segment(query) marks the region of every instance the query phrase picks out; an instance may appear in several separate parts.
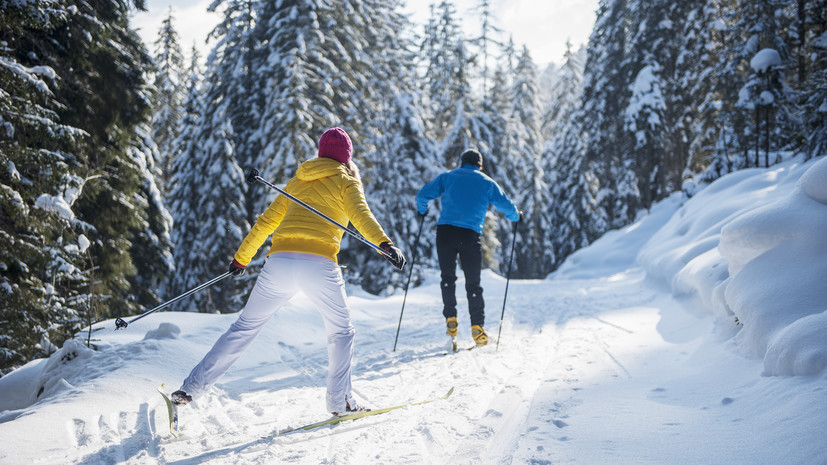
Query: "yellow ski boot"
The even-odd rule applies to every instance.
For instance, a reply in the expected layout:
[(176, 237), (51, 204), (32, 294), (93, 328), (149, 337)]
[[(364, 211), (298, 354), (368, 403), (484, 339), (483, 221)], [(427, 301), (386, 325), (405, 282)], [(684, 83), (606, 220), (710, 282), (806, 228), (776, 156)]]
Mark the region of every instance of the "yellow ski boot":
[(458, 322), (457, 317), (448, 317), (446, 320), (446, 324), (447, 328), (446, 333), (449, 336), (453, 338), (457, 336), (458, 329)]
[(488, 338), (487, 334), (484, 329), (481, 325), (472, 325), (471, 330), (472, 336), (476, 344), (476, 347), (480, 347), (485, 346), (488, 342)]
[(452, 341), (451, 346), (453, 352), (457, 352), (458, 348), (457, 341), (458, 324), (457, 317), (447, 317), (446, 320), (446, 334), (450, 337)]

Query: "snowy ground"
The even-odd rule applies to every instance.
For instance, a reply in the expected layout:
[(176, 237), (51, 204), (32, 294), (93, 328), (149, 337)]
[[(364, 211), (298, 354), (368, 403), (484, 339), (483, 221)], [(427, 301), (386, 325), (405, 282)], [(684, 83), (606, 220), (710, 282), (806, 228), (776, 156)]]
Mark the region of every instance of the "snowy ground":
[[(731, 264), (745, 255), (736, 252), (726, 227), (746, 212), (732, 200), (741, 192), (752, 204), (746, 211), (804, 196), (816, 200), (805, 215), (827, 220), (827, 197), (817, 200), (827, 185), (827, 163), (823, 160), (802, 165), (794, 163), (715, 184), (691, 200), (670, 198), (635, 225), (612, 233), (576, 255), (550, 280), (511, 281), (500, 345), (447, 355), (437, 273), (409, 293), (397, 351), (392, 351), (402, 297), (375, 298), (352, 289), (351, 304), (357, 333), (354, 378), (355, 395), (376, 408), (440, 396), (454, 386), (452, 398), (318, 430), (261, 441), (258, 437), (285, 428), (323, 419), (326, 353), (320, 316), (299, 296), (270, 323), (246, 353), (207, 397), (182, 410), (183, 432), (177, 440), (169, 435), (164, 404), (155, 389), (163, 382), (171, 392), (236, 316), (175, 313), (154, 314), (116, 333), (110, 320), (98, 334), (100, 351), (70, 343), (48, 360), (35, 361), (0, 380), (0, 464), (109, 464), (364, 463), (665, 464), (826, 464), (827, 396), (824, 331), (813, 343), (806, 335), (784, 345), (801, 375), (773, 375), (785, 368), (770, 351), (804, 319), (820, 329), (827, 305), (817, 290), (787, 304), (796, 308), (817, 308), (769, 331), (734, 324), (734, 316), (759, 318), (738, 308), (743, 299), (732, 284), (751, 262)], [(485, 271), (483, 281), (488, 309), (487, 329), (495, 344), (506, 279)], [(671, 242), (686, 236), (687, 249), (666, 264), (657, 260), (682, 247)], [(462, 345), (471, 345), (468, 316), (460, 313)], [(698, 212), (703, 210), (721, 221), (710, 227)], [(721, 242), (729, 245), (712, 260), (708, 255)], [(807, 186), (804, 171), (818, 168)], [(773, 188), (757, 186), (763, 178), (775, 183)], [(721, 261), (730, 272), (718, 272)], [(700, 208), (699, 201), (718, 206)]]

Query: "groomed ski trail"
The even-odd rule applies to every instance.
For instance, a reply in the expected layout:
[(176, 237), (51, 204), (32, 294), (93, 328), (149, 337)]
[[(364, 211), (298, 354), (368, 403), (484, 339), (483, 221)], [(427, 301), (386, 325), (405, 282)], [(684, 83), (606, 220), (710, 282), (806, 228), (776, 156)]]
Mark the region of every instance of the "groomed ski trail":
[[(585, 281), (582, 287), (569, 288), (572, 282), (530, 281), (511, 282), (520, 291), (511, 293), (509, 307), (520, 309), (507, 316), (499, 349), (495, 349), (496, 339), (484, 348), (444, 355), (448, 345), (438, 298), (419, 302), (410, 318), (428, 321), (422, 327), (403, 332), (398, 351), (390, 352), (387, 341), (392, 325), (366, 335), (359, 332), (357, 315), (357, 357), (354, 373), (354, 391), (374, 409), (444, 392), (447, 386), (457, 386), (451, 401), (408, 408), (374, 418), (266, 441), (256, 440), (262, 435), (319, 418), (318, 404), (323, 397), (326, 351), (313, 351), (297, 368), (313, 386), (230, 394), (225, 386), (247, 384), (227, 379), (212, 396), (183, 411), (181, 440), (161, 441), (162, 454), (173, 463), (230, 463), (232, 457), (262, 463), (267, 461), (337, 463), (511, 463), (519, 444), (538, 428), (526, 431), (529, 418), (537, 414), (534, 400), (538, 390), (557, 392), (560, 397), (555, 418), (549, 420), (556, 429), (566, 428), (566, 405), (577, 403), (576, 393), (584, 377), (580, 365), (600, 364), (617, 377), (630, 376), (607, 346), (616, 335), (628, 336), (634, 332), (609, 323), (599, 316), (616, 304), (633, 305), (654, 298), (641, 291), (641, 287), (622, 279), (614, 283)], [(505, 282), (489, 272), (488, 294), (496, 295)], [(279, 371), (275, 366), (258, 366), (256, 371), (264, 381), (269, 371)], [(470, 340), (468, 327), (460, 330), (460, 339)], [(488, 297), (489, 308), (496, 307), (496, 297)], [(186, 451), (207, 450), (193, 456)], [(371, 306), (367, 299), (354, 304)], [(639, 283), (641, 272), (630, 280)], [(173, 457), (191, 457), (177, 462)]]

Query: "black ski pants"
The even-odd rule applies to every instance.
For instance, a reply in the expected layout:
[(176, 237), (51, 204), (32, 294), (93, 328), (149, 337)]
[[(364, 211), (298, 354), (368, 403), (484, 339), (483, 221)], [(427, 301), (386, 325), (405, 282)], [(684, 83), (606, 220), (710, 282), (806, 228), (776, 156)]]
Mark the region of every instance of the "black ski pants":
[(484, 310), (483, 290), (480, 284), (480, 279), (482, 259), (482, 242), (481, 235), (474, 230), (448, 225), (438, 225), (436, 237), (437, 254), (441, 272), (441, 288), (444, 307), (443, 312), (445, 318), (457, 316), (456, 285), (456, 274), (457, 256), (465, 276), (465, 285), (469, 308), (470, 321), (472, 325), (483, 325), (485, 317)]

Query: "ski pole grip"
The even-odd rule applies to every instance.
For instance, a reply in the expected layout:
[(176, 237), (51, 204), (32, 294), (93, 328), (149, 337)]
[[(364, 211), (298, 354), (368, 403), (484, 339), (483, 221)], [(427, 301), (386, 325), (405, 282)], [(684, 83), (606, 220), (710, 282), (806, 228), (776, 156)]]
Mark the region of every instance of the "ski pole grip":
[(257, 169), (253, 168), (248, 173), (246, 177), (246, 181), (251, 184), (255, 184), (256, 183), (260, 173)]

